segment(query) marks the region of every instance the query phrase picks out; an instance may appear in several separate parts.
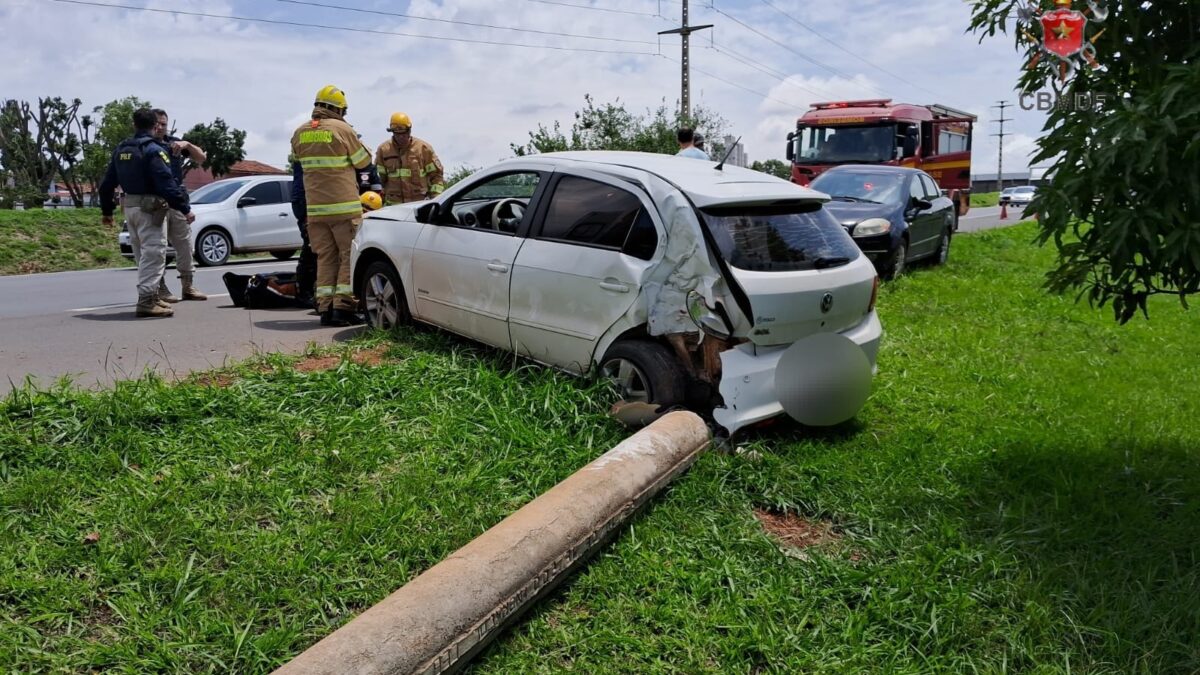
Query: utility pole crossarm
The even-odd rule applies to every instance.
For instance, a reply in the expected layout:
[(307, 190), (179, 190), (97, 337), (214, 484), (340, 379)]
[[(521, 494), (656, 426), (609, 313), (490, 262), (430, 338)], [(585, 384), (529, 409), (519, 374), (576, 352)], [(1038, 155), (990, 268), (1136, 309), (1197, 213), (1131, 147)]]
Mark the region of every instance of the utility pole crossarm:
[(681, 107), (680, 114), (682, 120), (690, 117), (690, 62), (689, 51), (690, 35), (694, 32), (712, 28), (713, 24), (699, 25), (688, 25), (689, 11), (689, 5), (688, 0), (682, 0), (682, 25), (677, 28), (658, 32), (659, 35), (672, 34), (680, 34), (682, 46), (681, 71)]

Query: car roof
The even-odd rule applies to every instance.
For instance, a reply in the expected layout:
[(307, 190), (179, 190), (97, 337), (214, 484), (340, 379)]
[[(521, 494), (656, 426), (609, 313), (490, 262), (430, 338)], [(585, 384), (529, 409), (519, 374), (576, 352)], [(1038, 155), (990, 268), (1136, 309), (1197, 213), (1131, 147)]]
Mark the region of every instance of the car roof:
[(888, 165), (838, 165), (827, 170), (823, 173), (837, 172), (856, 173), (889, 173), (902, 175), (920, 173), (924, 173), (916, 168), (908, 167), (903, 167)]
[(608, 151), (574, 151), (549, 153), (516, 159), (547, 161), (557, 166), (592, 170), (619, 176), (628, 176), (639, 171), (651, 174), (669, 182), (682, 190), (700, 207), (724, 203), (740, 203), (788, 199), (805, 199), (825, 202), (829, 196), (765, 173), (727, 164), (719, 171), (715, 169), (720, 159), (707, 161), (656, 153)]

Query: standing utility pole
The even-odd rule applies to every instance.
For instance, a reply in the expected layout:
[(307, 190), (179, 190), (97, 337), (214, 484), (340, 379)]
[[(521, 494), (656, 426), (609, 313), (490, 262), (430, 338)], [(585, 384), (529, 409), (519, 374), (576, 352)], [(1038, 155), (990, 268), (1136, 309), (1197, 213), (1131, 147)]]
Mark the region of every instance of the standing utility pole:
[(678, 28), (659, 32), (659, 35), (670, 34), (680, 34), (682, 39), (682, 51), (681, 66), (682, 70), (681, 83), (681, 119), (686, 119), (690, 117), (690, 72), (689, 49), (689, 37), (691, 33), (714, 27), (710, 24), (695, 26), (688, 26), (689, 10), (688, 0), (682, 0), (682, 25)]
[(999, 137), (998, 170), (998, 187), (999, 191), (1004, 191), (1002, 170), (1003, 166), (1003, 144), (1005, 136), (1012, 135), (1004, 133), (1004, 124), (1012, 118), (1005, 118), (1005, 110), (1013, 105), (1008, 102), (1003, 100), (998, 102), (998, 106), (992, 106), (993, 109), (999, 108), (1000, 112), (1000, 119), (991, 121), (994, 123), (999, 123), (999, 133), (990, 135)]

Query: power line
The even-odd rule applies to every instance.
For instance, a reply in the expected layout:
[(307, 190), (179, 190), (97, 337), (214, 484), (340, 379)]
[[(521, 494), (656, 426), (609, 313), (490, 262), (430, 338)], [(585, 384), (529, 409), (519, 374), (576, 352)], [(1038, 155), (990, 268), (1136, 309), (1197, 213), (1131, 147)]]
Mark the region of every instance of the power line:
[(334, 10), (352, 12), (450, 24), (537, 34), (564, 37), (638, 44), (653, 45), (658, 43), (650, 41), (576, 34), (516, 27), (503, 26), (457, 20), (424, 17), (402, 13), (359, 8), (327, 3), (304, 0), (275, 0), (282, 3), (315, 7)]
[[(787, 106), (798, 107), (796, 104), (777, 99), (767, 94), (744, 86), (735, 82), (723, 78), (693, 66), (692, 69), (713, 79), (755, 95)], [(659, 54), (658, 56), (679, 65), (680, 61), (665, 55)]]
[(658, 14), (615, 9), (574, 4), (555, 0), (527, 0), (529, 1), (552, 5), (568, 7), (579, 9), (631, 15), (652, 17), (665, 18)]
[(770, 67), (750, 57), (740, 53), (726, 46), (719, 45), (714, 41), (712, 45), (707, 48), (759, 71), (781, 82), (819, 97), (828, 98), (837, 98), (828, 92), (816, 90), (804, 85), (799, 84), (794, 81), (794, 77)]
[(60, 3), (176, 15), (229, 20), (307, 28), (311, 28), (378, 35), (393, 36), (467, 43), (563, 51), (621, 55), (656, 56), (655, 52), (640, 52), (545, 45), (426, 35), (396, 31), (391, 31), (272, 19), (215, 14), (182, 10), (154, 8), (111, 3), (104, 3), (87, 0), (49, 0)]
[(864, 58), (853, 51), (846, 48), (836, 41), (829, 38), (815, 29), (801, 21), (791, 14), (778, 7), (769, 0), (760, 0), (765, 4), (795, 23), (841, 51), (852, 56), (862, 62), (898, 80), (936, 96), (940, 95), (930, 90)]
[(718, 8), (710, 4), (710, 9), (724, 16), (742, 27), (787, 50), (802, 59), (843, 78), (861, 87), (886, 95), (886, 93), (876, 87), (855, 81), (852, 77), (827, 64), (806, 55), (786, 44), (742, 21)]

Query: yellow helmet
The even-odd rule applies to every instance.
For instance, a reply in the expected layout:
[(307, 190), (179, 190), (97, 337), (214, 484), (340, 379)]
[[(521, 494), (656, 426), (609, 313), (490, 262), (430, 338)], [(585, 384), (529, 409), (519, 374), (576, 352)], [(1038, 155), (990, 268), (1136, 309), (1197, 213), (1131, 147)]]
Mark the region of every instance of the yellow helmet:
[(362, 204), (364, 211), (373, 211), (383, 207), (383, 202), (382, 197), (376, 192), (372, 191), (366, 191), (360, 197), (360, 201)]
[(411, 118), (406, 113), (400, 112), (396, 112), (391, 115), (388, 130), (390, 132), (401, 130), (410, 130), (412, 126)]
[(336, 108), (345, 109), (348, 107), (345, 95), (340, 89), (332, 85), (327, 85), (318, 91), (315, 98), (315, 103), (328, 105)]

